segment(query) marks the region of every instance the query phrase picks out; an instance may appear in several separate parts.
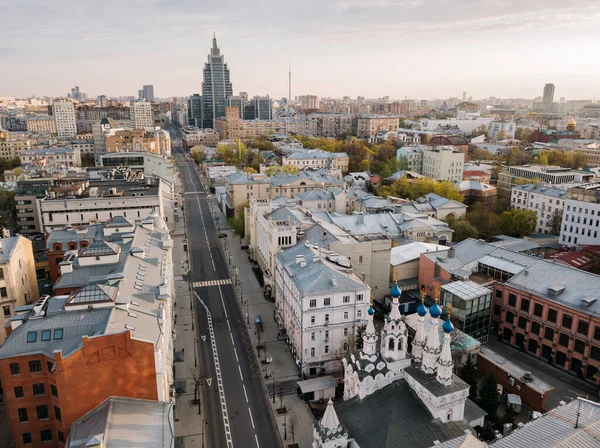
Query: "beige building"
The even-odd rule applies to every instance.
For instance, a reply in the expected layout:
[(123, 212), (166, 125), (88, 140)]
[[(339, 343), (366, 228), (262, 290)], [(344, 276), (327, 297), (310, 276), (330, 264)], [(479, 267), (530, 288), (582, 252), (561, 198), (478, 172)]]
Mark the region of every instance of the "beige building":
[[(21, 236), (0, 239), (0, 305), (2, 309), (0, 313), (0, 323), (3, 329), (6, 323), (11, 317), (16, 315), (15, 308), (33, 303), (39, 299), (34, 257), (31, 240)], [(6, 336), (4, 331), (0, 331), (0, 344), (4, 341)]]
[(71, 139), (75, 137), (77, 133), (76, 115), (73, 102), (66, 100), (57, 100), (52, 103), (52, 111), (55, 122), (55, 128), (59, 139)]
[(47, 116), (35, 116), (27, 118), (26, 122), (27, 126), (27, 131), (31, 133), (56, 133), (55, 121), (53, 117)]
[[(95, 146), (92, 135), (90, 134), (90, 138), (88, 139), (75, 140), (71, 142), (72, 145), (75, 150), (78, 150), (81, 156), (88, 155), (94, 156)], [(82, 135), (78, 135), (78, 138), (82, 138)]]
[(286, 129), (285, 122), (276, 120), (241, 120), (239, 117), (239, 108), (229, 106), (226, 110), (226, 114), (225, 118), (220, 118), (215, 120), (215, 130), (219, 133), (220, 139), (256, 137), (279, 133), (285, 133)]
[(167, 131), (161, 130), (147, 131), (143, 129), (134, 129), (132, 130), (117, 130), (105, 136), (105, 141), (106, 153), (125, 152), (145, 152), (154, 154), (158, 154), (169, 157), (171, 154), (171, 144), (170, 137)]
[(313, 149), (315, 150), (298, 151), (282, 158), (282, 165), (290, 164), (296, 166), (301, 170), (307, 169), (334, 168), (347, 173), (349, 164), (349, 156), (345, 153), (332, 153), (319, 149)]
[(392, 247), (390, 254), (390, 261), (389, 278), (390, 282), (397, 283), (403, 291), (414, 291), (420, 289), (418, 281), (420, 262), (420, 254), (443, 249), (445, 247), (438, 244), (434, 244), (414, 241), (408, 244)]
[(233, 213), (239, 206), (249, 203), (253, 199), (261, 200), (268, 199), (272, 199), (281, 196), (287, 198), (295, 198), (297, 194), (314, 190), (320, 188), (342, 187), (345, 186), (345, 182), (333, 176), (329, 175), (323, 170), (315, 171), (303, 171), (295, 175), (281, 175), (269, 177), (262, 174), (251, 174), (240, 172), (235, 173), (225, 177), (226, 195), (228, 206)]
[(420, 146), (423, 151), (423, 163), (422, 174), (439, 181), (448, 181), (457, 182), (462, 181), (464, 161), (464, 153), (459, 152), (454, 146)]
[(319, 97), (316, 95), (312, 95), (308, 94), (310, 95), (302, 95), (298, 97), (298, 98), (300, 102), (300, 107), (303, 109), (319, 109)]
[(595, 143), (590, 143), (577, 147), (573, 149), (573, 154), (582, 154), (585, 158), (585, 166), (596, 167), (600, 166), (600, 144), (593, 142)]
[(6, 132), (0, 132), (0, 159), (7, 160), (19, 158), (22, 151), (32, 149), (34, 142), (24, 133), (9, 132), (5, 131)]
[(397, 131), (399, 126), (399, 117), (368, 115), (362, 115), (357, 118), (356, 136), (373, 136), (379, 132), (384, 131)]
[(211, 129), (203, 129), (193, 126), (186, 126), (181, 129), (181, 135), (183, 148), (188, 151), (195, 146), (201, 146), (216, 147), (220, 139), (219, 133), (215, 130)]
[(142, 101), (136, 101), (132, 103), (131, 112), (131, 116), (133, 123), (133, 128), (138, 129), (154, 128), (154, 121), (152, 109), (152, 105), (150, 102)]
[(31, 164), (40, 167), (81, 167), (81, 156), (79, 149), (75, 149), (71, 146), (66, 146), (64, 147), (53, 147), (41, 149), (22, 151), (20, 155), (21, 164)]

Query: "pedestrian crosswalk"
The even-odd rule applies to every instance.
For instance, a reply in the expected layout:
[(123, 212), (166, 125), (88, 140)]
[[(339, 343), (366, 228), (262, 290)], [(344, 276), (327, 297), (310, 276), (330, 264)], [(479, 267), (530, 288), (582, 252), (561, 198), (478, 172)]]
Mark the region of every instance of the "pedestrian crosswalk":
[(193, 282), (193, 286), (194, 288), (201, 287), (206, 287), (223, 285), (232, 284), (231, 279), (222, 279), (220, 280), (203, 281), (197, 282)]

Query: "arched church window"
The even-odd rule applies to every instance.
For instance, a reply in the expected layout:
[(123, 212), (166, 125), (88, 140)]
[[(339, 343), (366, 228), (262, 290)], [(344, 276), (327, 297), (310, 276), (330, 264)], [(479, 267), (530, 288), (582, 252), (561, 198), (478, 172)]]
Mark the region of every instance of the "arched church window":
[(398, 346), (397, 346), (399, 351), (403, 350), (402, 339), (399, 339), (398, 342)]
[(392, 340), (391, 337), (389, 340), (388, 349), (393, 351), (395, 346), (395, 342), (393, 338)]

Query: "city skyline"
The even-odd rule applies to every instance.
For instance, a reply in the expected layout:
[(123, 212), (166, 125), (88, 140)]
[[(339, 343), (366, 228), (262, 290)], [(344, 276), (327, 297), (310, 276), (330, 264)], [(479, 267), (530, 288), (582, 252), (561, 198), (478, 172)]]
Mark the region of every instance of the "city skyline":
[[(130, 1), (120, 7), (118, 16), (115, 9), (63, 0), (51, 4), (35, 1), (10, 6), (0, 20), (0, 56), (5, 63), (0, 96), (63, 95), (74, 85), (80, 85), (90, 95), (135, 96), (141, 84), (154, 84), (157, 97), (185, 96), (200, 92), (204, 58), (214, 30), (231, 69), (236, 73), (234, 92), (245, 91), (253, 95), (269, 94), (274, 98), (287, 97), (288, 63), (292, 66), (292, 95), (311, 94), (334, 97), (351, 96), (435, 99), (461, 95), (465, 90), (475, 98), (541, 97), (544, 83), (553, 83), (557, 86), (555, 98), (580, 99), (600, 98), (600, 88), (595, 81), (600, 71), (600, 60), (592, 57), (600, 31), (593, 26), (600, 18), (600, 1), (547, 2), (485, 1), (475, 2), (436, 0), (425, 3), (421, 0), (349, 0), (288, 5), (272, 2), (258, 6), (235, 0), (226, 0), (209, 12), (199, 4), (186, 0), (179, 3)], [(36, 33), (22, 33), (26, 23), (36, 27)], [(148, 73), (148, 63), (153, 66), (152, 75)], [(157, 28), (164, 31), (158, 39)], [(313, 14), (317, 7), (319, 18)]]

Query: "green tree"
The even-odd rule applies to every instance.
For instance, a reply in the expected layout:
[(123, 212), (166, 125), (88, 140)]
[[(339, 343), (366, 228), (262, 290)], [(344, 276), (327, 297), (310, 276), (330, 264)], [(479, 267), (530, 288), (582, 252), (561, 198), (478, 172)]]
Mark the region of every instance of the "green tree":
[(243, 170), (247, 173), (252, 174), (256, 174), (258, 173), (257, 170), (251, 167), (247, 167)]
[(356, 336), (356, 340), (355, 345), (357, 350), (362, 350), (363, 348), (363, 338), (366, 327), (365, 325), (361, 325), (357, 327)]
[(15, 198), (16, 192), (6, 188), (0, 187), (0, 211), (7, 212), (8, 213), (0, 215), (0, 227), (11, 228), (15, 226), (16, 220), (16, 203)]
[(200, 150), (196, 148), (192, 148), (190, 154), (192, 158), (197, 165), (200, 165), (205, 160), (205, 156)]
[(470, 355), (467, 355), (466, 361), (461, 368), (458, 376), (470, 386), (469, 393), (469, 397), (472, 401), (476, 401), (477, 397), (478, 381), (477, 374), (475, 369), (475, 365)]
[(478, 238), (479, 232), (477, 228), (472, 225), (465, 219), (459, 219), (452, 217), (445, 219), (451, 229), (454, 231), (452, 238), (453, 242), (459, 242), (469, 238)]
[(562, 213), (557, 209), (555, 209), (555, 210), (552, 217), (551, 224), (551, 233), (554, 235), (559, 235), (562, 221)]
[(296, 174), (299, 172), (299, 168), (296, 165), (292, 164), (287, 164), (282, 167), (282, 169), (283, 173), (288, 174)]
[(269, 166), (265, 171), (265, 175), (268, 177), (275, 176), (281, 173), (282, 171), (282, 167), (278, 165), (271, 165), (273, 166)]
[(84, 167), (94, 167), (95, 165), (95, 163), (94, 156), (90, 154), (84, 154), (81, 158), (81, 166)]
[(497, 385), (496, 381), (492, 375), (488, 375), (480, 382), (478, 394), (479, 398), (478, 403), (481, 408), (487, 412), (489, 416), (495, 415), (497, 411), (499, 403), (499, 394), (497, 389)]
[(358, 170), (361, 171), (370, 171), (371, 167), (370, 161), (368, 160), (362, 160), (358, 165)]
[(469, 207), (466, 214), (466, 218), (469, 222), (472, 225), (476, 228), (483, 234), (489, 237), (500, 234), (499, 221), (499, 215), (492, 210), (491, 207), (486, 207), (480, 202), (476, 202)]
[(538, 158), (538, 163), (541, 165), (548, 165), (549, 161), (548, 162), (548, 157), (545, 152), (540, 152)]
[(228, 219), (228, 224), (239, 237), (242, 238), (245, 236), (245, 208), (248, 207), (248, 202), (237, 207), (235, 211), (235, 216)]
[(501, 214), (499, 226), (502, 232), (507, 235), (521, 238), (525, 236), (530, 236), (535, 230), (537, 220), (537, 216), (535, 212), (530, 210), (516, 209), (512, 209)]

